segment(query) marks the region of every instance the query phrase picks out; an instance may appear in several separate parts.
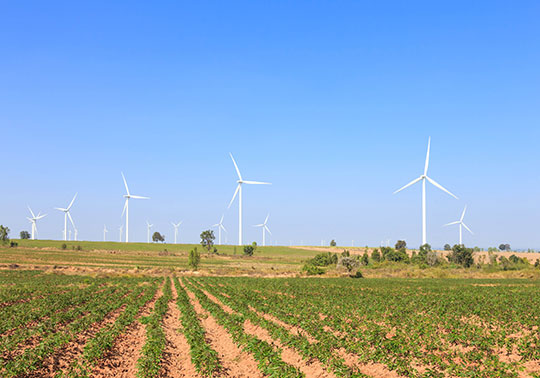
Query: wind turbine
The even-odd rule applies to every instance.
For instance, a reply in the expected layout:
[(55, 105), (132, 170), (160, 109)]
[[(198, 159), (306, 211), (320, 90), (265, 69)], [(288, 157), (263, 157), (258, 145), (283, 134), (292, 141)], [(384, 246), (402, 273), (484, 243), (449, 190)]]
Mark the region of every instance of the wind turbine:
[(120, 224), (119, 231), (119, 242), (122, 242), (123, 226), (124, 228), (123, 223), (121, 226)]
[(459, 221), (452, 222), (444, 225), (444, 226), (448, 226), (452, 225), (459, 224), (459, 244), (462, 245), (462, 227), (465, 227), (470, 233), (474, 235), (472, 231), (469, 228), (463, 221), (466, 211), (467, 207), (466, 205), (462, 213), (461, 217)]
[(124, 175), (121, 171), (121, 173), (125, 186), (126, 190), (126, 194), (122, 197), (126, 198), (125, 204), (123, 209), (122, 216), (123, 216), (125, 212), (126, 218), (126, 233), (125, 242), (128, 243), (129, 241), (129, 200), (130, 198), (137, 199), (149, 199), (149, 197), (138, 196), (130, 194), (129, 189)]
[(106, 225), (104, 225), (103, 234), (103, 240), (105, 243), (106, 239), (106, 234), (108, 231), (106, 227)]
[(223, 224), (224, 215), (222, 215), (222, 216), (219, 223), (217, 224), (215, 224), (211, 227), (218, 227), (218, 245), (221, 245), (221, 232), (222, 230), (226, 232), (227, 232)]
[(147, 243), (150, 243), (150, 231), (153, 226), (153, 224), (151, 224), (147, 221), (146, 220), (147, 228)]
[(230, 155), (232, 160), (239, 178), (237, 181), (238, 185), (235, 191), (232, 199), (228, 207), (229, 209), (232, 204), (238, 193), (239, 201), (239, 236), (238, 245), (242, 245), (242, 188), (242, 184), (268, 185), (272, 185), (266, 182), (248, 181), (242, 179), (241, 174), (237, 165), (231, 153)]
[(181, 221), (176, 224), (173, 222), (171, 222), (174, 228), (174, 243), (177, 244), (177, 238), (178, 230), (179, 226), (184, 222), (182, 221)]
[(64, 213), (64, 241), (68, 240), (67, 239), (67, 222), (68, 216), (74, 229), (75, 229), (75, 226), (72, 218), (70, 212), (70, 210), (77, 196), (77, 192), (71, 202), (67, 208), (55, 208), (56, 210), (63, 211)]
[[(262, 229), (263, 238), (262, 239), (262, 246), (265, 246), (265, 232), (267, 231), (272, 235), (267, 225), (267, 223), (269, 218), (269, 214), (268, 214), (263, 224), (254, 225), (254, 227), (261, 227)], [(303, 244), (302, 242), (301, 244)]]
[(26, 218), (31, 222), (32, 226), (31, 231), (31, 239), (34, 240), (35, 240), (35, 236), (37, 233), (37, 220), (41, 219), (47, 215), (48, 214), (40, 215), (40, 213), (36, 216), (33, 212), (29, 206), (28, 207), (28, 208), (32, 216), (31, 218), (29, 217)]
[(428, 139), (428, 146), (424, 170), (423, 174), (419, 177), (415, 179), (393, 193), (395, 194), (416, 183), (422, 180), (422, 245), (428, 244), (427, 243), (426, 212), (426, 180), (436, 187), (457, 199), (459, 198), (453, 194), (427, 175), (429, 163), (430, 151), (430, 145), (431, 138)]

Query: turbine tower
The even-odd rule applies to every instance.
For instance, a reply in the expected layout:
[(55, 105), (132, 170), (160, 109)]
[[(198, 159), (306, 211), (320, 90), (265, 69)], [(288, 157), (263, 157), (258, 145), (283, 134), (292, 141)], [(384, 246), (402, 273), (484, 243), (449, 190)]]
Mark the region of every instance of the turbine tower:
[(56, 210), (63, 211), (64, 213), (64, 241), (68, 240), (67, 239), (67, 222), (68, 216), (74, 229), (75, 229), (75, 226), (72, 218), (70, 212), (70, 210), (77, 196), (77, 192), (71, 202), (67, 208), (55, 208)]
[(458, 197), (453, 194), (427, 175), (429, 163), (430, 151), (430, 143), (431, 137), (428, 140), (428, 146), (424, 170), (423, 174), (419, 177), (415, 179), (393, 193), (395, 194), (416, 183), (422, 180), (422, 245), (427, 244), (427, 238), (426, 215), (426, 181), (430, 182), (431, 184), (455, 198), (458, 199)]
[(237, 165), (231, 153), (230, 155), (232, 160), (239, 178), (237, 181), (238, 185), (235, 191), (232, 199), (228, 207), (229, 209), (232, 204), (238, 193), (239, 203), (239, 236), (238, 245), (243, 245), (242, 238), (242, 184), (246, 184), (251, 185), (249, 184), (260, 185), (272, 185), (266, 182), (248, 181), (242, 179), (241, 174)]
[(463, 221), (466, 211), (467, 207), (466, 205), (462, 213), (460, 220), (446, 224), (443, 226), (448, 226), (452, 225), (459, 224), (459, 244), (462, 245), (462, 227), (463, 227), (469, 231), (470, 233), (474, 235), (472, 231), (470, 229)]
[(103, 240), (105, 243), (106, 239), (106, 234), (108, 231), (106, 227), (106, 225), (104, 225), (103, 234)]
[(29, 217), (26, 218), (31, 222), (32, 226), (31, 227), (31, 239), (34, 240), (37, 233), (37, 220), (41, 219), (47, 215), (48, 214), (40, 215), (40, 213), (36, 216), (33, 212), (29, 206), (28, 207), (28, 208), (32, 216), (31, 218)]
[(123, 230), (124, 225), (122, 225), (124, 224), (120, 225), (119, 230), (119, 242), (122, 242), (122, 238)]
[(219, 223), (212, 226), (213, 227), (218, 227), (218, 245), (221, 245), (221, 232), (222, 230), (226, 232), (227, 232), (223, 224), (224, 215), (222, 215), (222, 216)]
[(174, 228), (174, 243), (177, 244), (177, 238), (178, 230), (179, 226), (184, 222), (182, 221), (181, 221), (176, 224), (173, 222), (171, 222)]
[(126, 194), (122, 197), (126, 198), (125, 204), (123, 209), (122, 216), (123, 216), (125, 212), (126, 218), (126, 231), (125, 242), (128, 243), (129, 241), (129, 200), (130, 198), (137, 199), (149, 199), (149, 197), (138, 196), (130, 194), (128, 186), (125, 177), (123, 173), (121, 173), (125, 186), (126, 190)]
[(152, 231), (150, 231), (153, 226), (153, 224), (150, 224), (147, 219), (146, 223), (147, 225), (147, 243), (150, 243), (150, 232)]
[(254, 225), (254, 227), (261, 227), (262, 229), (262, 236), (263, 234), (262, 241), (262, 246), (265, 246), (265, 232), (267, 231), (272, 235), (267, 225), (268, 220), (269, 218), (269, 214), (268, 214), (263, 224)]

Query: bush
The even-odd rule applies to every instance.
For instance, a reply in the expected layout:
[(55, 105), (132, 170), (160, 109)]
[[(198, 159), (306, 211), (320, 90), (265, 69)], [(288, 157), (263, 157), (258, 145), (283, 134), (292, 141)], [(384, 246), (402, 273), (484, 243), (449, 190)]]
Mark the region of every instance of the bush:
[(337, 244), (335, 240), (333, 238), (330, 243), (330, 246), (335, 247)]
[(77, 251), (81, 251), (82, 249), (81, 245), (77, 245), (76, 249)]
[(472, 266), (474, 261), (473, 256), (473, 251), (471, 248), (467, 248), (463, 245), (457, 245), (457, 244), (453, 246), (452, 251), (447, 257), (448, 261), (462, 266), (466, 268)]
[(253, 246), (254, 245), (247, 245), (243, 247), (243, 249), (244, 255), (249, 256), (253, 256), (255, 249)]
[(372, 252), (371, 257), (372, 260), (378, 262), (382, 261), (381, 260), (381, 255), (378, 249), (374, 249)]
[(538, 268), (539, 266), (540, 268), (540, 259), (537, 259), (535, 262), (534, 267)]
[(382, 255), (383, 260), (389, 261), (400, 262), (409, 262), (409, 258), (404, 248), (396, 251), (396, 250), (390, 247), (381, 247)]
[(342, 257), (348, 257), (350, 256), (350, 252), (348, 250), (344, 250), (341, 254)]
[(153, 233), (152, 237), (152, 241), (155, 242), (164, 242), (165, 240), (165, 236), (156, 231), (156, 232)]
[(64, 250), (68, 249), (67, 248), (67, 244), (65, 243), (64, 243), (61, 245), (61, 249)]
[(303, 266), (302, 271), (306, 272), (307, 275), (321, 275), (325, 273), (325, 270), (322, 268), (308, 263)]
[(450, 251), (452, 248), (450, 244), (445, 244), (444, 246), (444, 250), (446, 251)]
[(367, 251), (362, 255), (362, 256), (360, 260), (360, 261), (362, 265), (367, 266), (369, 263), (369, 259)]
[(328, 252), (326, 253), (322, 253), (317, 255), (308, 261), (307, 263), (316, 266), (327, 266), (332, 265), (337, 263), (338, 259), (338, 258), (337, 254), (336, 254)]
[(24, 230), (20, 232), (20, 238), (24, 240), (26, 239), (30, 239), (30, 233), (28, 231), (24, 231)]
[(200, 263), (200, 255), (196, 247), (189, 252), (188, 261), (188, 266), (194, 270), (197, 270)]
[(349, 276), (354, 279), (359, 278), (363, 278), (363, 276), (361, 272), (359, 271), (358, 271), (354, 274)]
[(407, 246), (406, 241), (402, 240), (398, 240), (395, 245), (395, 249), (397, 250), (402, 249), (406, 249)]
[(359, 260), (351, 257), (341, 257), (338, 262), (338, 266), (343, 267), (350, 273), (359, 266)]
[(13, 241), (11, 241), (10, 244), (10, 248), (13, 248), (18, 246), (18, 243)]

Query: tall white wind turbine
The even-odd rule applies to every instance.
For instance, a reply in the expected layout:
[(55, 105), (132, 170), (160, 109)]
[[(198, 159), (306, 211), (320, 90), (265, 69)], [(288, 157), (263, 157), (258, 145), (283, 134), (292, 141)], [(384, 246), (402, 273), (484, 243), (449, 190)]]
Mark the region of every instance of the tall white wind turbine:
[(147, 230), (147, 243), (150, 243), (150, 235), (151, 229), (153, 226), (153, 224), (151, 224), (147, 221), (146, 220)]
[(427, 237), (426, 214), (426, 180), (436, 187), (457, 199), (459, 198), (453, 194), (427, 175), (429, 163), (430, 151), (430, 145), (431, 137), (428, 140), (428, 146), (424, 170), (423, 174), (419, 177), (415, 179), (393, 193), (395, 194), (416, 183), (422, 180), (422, 245), (427, 244)]
[(267, 225), (268, 220), (269, 218), (269, 214), (268, 214), (263, 224), (254, 225), (254, 227), (261, 227), (262, 229), (262, 246), (265, 246), (265, 234), (266, 230), (271, 236), (272, 234), (270, 230)]
[(182, 221), (181, 221), (175, 224), (174, 222), (171, 222), (172, 226), (173, 224), (174, 230), (174, 243), (177, 244), (177, 238), (178, 230), (179, 226), (184, 222)]
[(31, 239), (34, 240), (37, 233), (37, 220), (44, 218), (47, 214), (41, 215), (42, 214), (38, 213), (37, 217), (33, 212), (29, 206), (28, 207), (28, 208), (32, 216), (33, 217), (27, 217), (27, 218), (31, 223)]
[(106, 239), (106, 234), (108, 231), (106, 227), (106, 225), (104, 225), (103, 234), (103, 240), (105, 243)]
[(126, 220), (126, 231), (125, 242), (128, 243), (129, 241), (129, 200), (130, 198), (137, 199), (149, 199), (149, 197), (146, 197), (134, 195), (130, 194), (128, 186), (125, 177), (123, 173), (121, 173), (125, 186), (126, 190), (126, 194), (122, 197), (126, 198), (125, 204), (123, 209), (122, 216), (123, 216), (125, 212)]
[(469, 231), (470, 233), (474, 235), (472, 231), (470, 229), (463, 221), (467, 208), (467, 206), (466, 205), (462, 213), (460, 220), (446, 224), (443, 226), (448, 226), (452, 225), (459, 224), (459, 244), (462, 245), (462, 227), (463, 227)]
[(75, 226), (72, 218), (70, 212), (70, 210), (77, 196), (77, 192), (71, 202), (67, 208), (54, 208), (57, 210), (64, 212), (64, 241), (68, 240), (67, 239), (67, 232), (68, 234), (67, 226), (67, 222), (68, 216), (74, 229), (75, 229)]
[(222, 230), (226, 232), (227, 232), (223, 224), (224, 215), (222, 215), (222, 216), (219, 223), (217, 224), (215, 224), (211, 227), (218, 227), (218, 245), (221, 245), (221, 232)]
[(249, 184), (260, 185), (271, 185), (271, 183), (263, 182), (252, 181), (242, 180), (241, 174), (237, 165), (231, 153), (230, 155), (232, 160), (239, 178), (237, 181), (238, 185), (235, 191), (232, 199), (228, 207), (229, 209), (232, 204), (238, 193), (239, 201), (239, 236), (238, 245), (243, 245), (242, 238), (242, 234), (243, 236), (242, 229), (242, 184), (246, 184), (251, 185)]

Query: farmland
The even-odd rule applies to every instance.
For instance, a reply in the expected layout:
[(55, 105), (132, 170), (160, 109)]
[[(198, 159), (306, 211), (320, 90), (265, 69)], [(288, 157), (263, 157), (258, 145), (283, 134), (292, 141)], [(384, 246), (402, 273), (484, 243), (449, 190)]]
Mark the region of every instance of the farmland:
[(390, 279), (302, 278), (199, 277), (176, 275), (87, 275), (46, 273), (38, 270), (1, 270), (0, 275), (0, 341), (1, 375), (6, 377), (33, 376), (227, 377), (441, 377), (446, 376), (511, 377), (540, 376), (539, 327), (540, 317), (540, 282), (532, 280)]

